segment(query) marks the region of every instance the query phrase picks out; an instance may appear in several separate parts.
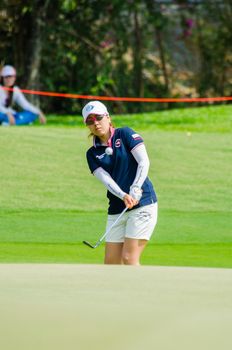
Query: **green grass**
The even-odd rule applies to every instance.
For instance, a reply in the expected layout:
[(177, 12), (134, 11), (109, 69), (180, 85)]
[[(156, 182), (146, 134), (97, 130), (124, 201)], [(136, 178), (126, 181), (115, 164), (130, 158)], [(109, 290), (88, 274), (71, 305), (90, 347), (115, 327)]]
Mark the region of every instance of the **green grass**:
[[(184, 108), (179, 108), (163, 111), (157, 111), (149, 113), (145, 113), (125, 115), (115, 115), (113, 119), (117, 126), (121, 124), (136, 128), (154, 130), (154, 129), (167, 130), (196, 131), (203, 132), (201, 131), (212, 132), (232, 132), (232, 104), (224, 105)], [(82, 118), (80, 115), (76, 116), (63, 116), (51, 115), (49, 118), (50, 125), (71, 126), (77, 126), (84, 127)], [(109, 109), (110, 111), (110, 104)]]
[[(94, 243), (103, 234), (105, 227), (107, 204), (104, 187), (90, 173), (86, 164), (85, 153), (91, 142), (88, 138), (88, 132), (83, 126), (71, 125), (70, 121), (75, 117), (64, 118), (50, 116), (47, 127), (13, 127), (0, 129), (1, 148), (0, 156), (1, 172), (0, 203), (0, 262), (53, 262), (102, 263), (104, 254), (104, 245), (93, 251), (81, 243), (84, 238)], [(117, 127), (128, 125), (139, 131), (145, 140), (151, 163), (149, 175), (157, 191), (159, 202), (159, 217), (157, 229), (142, 257), (142, 263), (149, 265), (208, 266), (217, 267), (232, 267), (232, 217), (231, 212), (232, 184), (232, 144), (231, 135), (232, 107), (228, 105), (224, 106), (193, 108), (133, 116), (115, 116)]]
[[(225, 269), (145, 266), (137, 267), (72, 264), (0, 264), (0, 298), (1, 302), (0, 325), (1, 331), (0, 348), (6, 350), (48, 350), (52, 349), (61, 350), (72, 349), (90, 350), (116, 350), (120, 349), (135, 350), (147, 349), (184, 350), (208, 349), (213, 350), (227, 350), (231, 348), (232, 269)], [(25, 250), (25, 255), (31, 252)], [(34, 246), (30, 248), (38, 249)]]

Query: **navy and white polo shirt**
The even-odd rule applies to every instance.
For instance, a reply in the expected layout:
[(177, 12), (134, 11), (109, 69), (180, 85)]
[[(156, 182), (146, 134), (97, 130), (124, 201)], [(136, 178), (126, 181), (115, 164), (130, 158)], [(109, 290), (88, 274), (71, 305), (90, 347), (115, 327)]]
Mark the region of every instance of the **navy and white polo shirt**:
[[(94, 145), (87, 151), (86, 155), (89, 167), (92, 174), (97, 168), (101, 167), (110, 174), (113, 179), (124, 192), (128, 193), (136, 175), (138, 164), (131, 152), (136, 147), (144, 141), (141, 136), (131, 129), (125, 126), (124, 128), (111, 129), (111, 137), (108, 142), (108, 146), (102, 145), (98, 137), (94, 137)], [(148, 177), (144, 181), (142, 188), (143, 191), (142, 196), (138, 205), (132, 208), (133, 209), (153, 203), (157, 202), (157, 198), (152, 184)], [(125, 207), (124, 202), (109, 191), (107, 191), (107, 196), (109, 199), (109, 205), (108, 214), (120, 214)], [(106, 155), (105, 150), (110, 145), (113, 150), (113, 155)]]

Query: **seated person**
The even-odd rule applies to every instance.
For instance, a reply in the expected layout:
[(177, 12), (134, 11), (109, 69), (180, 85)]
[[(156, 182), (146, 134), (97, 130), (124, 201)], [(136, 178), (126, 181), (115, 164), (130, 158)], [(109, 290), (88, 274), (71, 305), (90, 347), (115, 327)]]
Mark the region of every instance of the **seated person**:
[[(0, 124), (5, 125), (25, 125), (33, 123), (38, 117), (41, 124), (46, 124), (46, 118), (40, 109), (36, 107), (27, 100), (19, 88), (20, 87), (15, 86), (16, 76), (16, 72), (15, 68), (9, 65), (6, 65), (2, 68), (0, 76), (1, 80), (0, 91)], [(18, 112), (11, 108), (15, 104), (20, 107), (23, 111)], [(14, 89), (10, 91), (4, 89), (3, 87)]]

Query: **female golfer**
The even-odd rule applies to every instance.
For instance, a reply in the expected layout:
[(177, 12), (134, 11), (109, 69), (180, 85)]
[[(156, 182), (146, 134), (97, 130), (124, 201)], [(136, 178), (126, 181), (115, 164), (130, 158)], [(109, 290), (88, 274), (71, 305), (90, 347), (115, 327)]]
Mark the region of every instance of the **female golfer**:
[(82, 113), (85, 123), (89, 129), (93, 138), (93, 145), (87, 152), (87, 159), (90, 170), (108, 189), (107, 195), (109, 202), (107, 228), (114, 222), (126, 206), (128, 209), (119, 221), (112, 229), (106, 237), (105, 260), (105, 264), (116, 264), (139, 265), (141, 254), (151, 236), (157, 221), (157, 198), (151, 182), (148, 178), (149, 161), (145, 146), (140, 135), (128, 127), (116, 128), (112, 126), (111, 119), (105, 105), (98, 101), (92, 101), (83, 107)]
[[(46, 124), (46, 119), (44, 115), (39, 108), (36, 107), (27, 100), (19, 88), (15, 86), (16, 76), (16, 72), (15, 68), (9, 65), (5, 65), (1, 71), (0, 99), (0, 124), (5, 126), (10, 125), (23, 125), (30, 124), (38, 118), (41, 124)], [(15, 104), (23, 110), (18, 112), (11, 108)], [(9, 88), (12, 90), (3, 89), (5, 88)]]

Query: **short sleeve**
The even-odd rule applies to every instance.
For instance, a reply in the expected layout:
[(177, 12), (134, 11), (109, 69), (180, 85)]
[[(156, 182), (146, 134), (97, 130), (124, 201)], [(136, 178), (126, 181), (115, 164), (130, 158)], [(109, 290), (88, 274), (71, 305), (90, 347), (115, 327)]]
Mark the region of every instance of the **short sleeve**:
[(97, 168), (99, 168), (99, 164), (97, 162), (96, 158), (93, 153), (91, 148), (87, 151), (86, 156), (89, 168), (92, 174)]
[(143, 143), (143, 140), (141, 136), (133, 130), (127, 127), (123, 128), (122, 129), (122, 136), (124, 144), (126, 145), (129, 150), (129, 151), (133, 150), (136, 146)]

